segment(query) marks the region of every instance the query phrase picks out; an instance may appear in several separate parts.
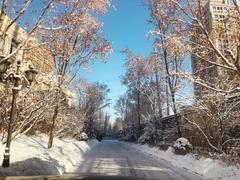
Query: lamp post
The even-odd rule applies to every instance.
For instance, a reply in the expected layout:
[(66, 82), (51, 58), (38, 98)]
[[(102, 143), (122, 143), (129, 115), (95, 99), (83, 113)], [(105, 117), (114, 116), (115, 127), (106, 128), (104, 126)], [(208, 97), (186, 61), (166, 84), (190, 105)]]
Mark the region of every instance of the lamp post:
[[(12, 132), (13, 123), (15, 119), (16, 109), (16, 101), (18, 94), (18, 93), (21, 89), (21, 80), (22, 76), (20, 73), (20, 68), (21, 64), (20, 61), (17, 61), (17, 65), (16, 72), (9, 73), (8, 75), (4, 76), (8, 69), (9, 65), (10, 65), (8, 61), (3, 61), (5, 62), (0, 63), (0, 72), (1, 82), (7, 83), (10, 78), (13, 83), (12, 94), (12, 100), (11, 107), (10, 118), (8, 124), (8, 129), (6, 146), (3, 160), (2, 165), (3, 168), (6, 168), (10, 166), (10, 146), (11, 142)], [(33, 66), (29, 66), (29, 70), (26, 70), (25, 72), (25, 76), (31, 85), (34, 80), (37, 73)]]
[(5, 62), (0, 63), (0, 74), (2, 74), (6, 72), (8, 68), (11, 63), (9, 61), (5, 61)]
[[(0, 82), (4, 81), (4, 75), (8, 69), (11, 63), (9, 61), (5, 60), (5, 61), (0, 63)], [(0, 56), (2, 60), (3, 57), (4, 56)]]

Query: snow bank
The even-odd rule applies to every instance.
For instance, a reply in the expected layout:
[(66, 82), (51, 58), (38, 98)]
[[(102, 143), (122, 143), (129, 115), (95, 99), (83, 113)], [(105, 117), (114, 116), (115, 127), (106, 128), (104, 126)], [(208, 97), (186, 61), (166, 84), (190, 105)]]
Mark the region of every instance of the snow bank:
[[(71, 139), (62, 139), (54, 138), (53, 145), (52, 149), (47, 149), (48, 136), (44, 135), (36, 137), (31, 137), (23, 136), (18, 139), (13, 141), (11, 145), (11, 154), (10, 159), (11, 163), (11, 167), (4, 169), (0, 167), (0, 176), (11, 175), (60, 175), (67, 172), (74, 172), (79, 166), (83, 158), (84, 153), (91, 149), (93, 147), (99, 143), (95, 140), (84, 142), (86, 141), (79, 141)], [(0, 145), (0, 162), (2, 162), (5, 146), (6, 145)]]
[(143, 152), (151, 155), (160, 159), (165, 160), (170, 163), (176, 167), (180, 167), (199, 174), (203, 176), (204, 178), (213, 179), (218, 179), (235, 180), (239, 180), (240, 178), (240, 170), (238, 167), (234, 166), (230, 166), (225, 163), (219, 160), (214, 160), (209, 158), (205, 158), (195, 159), (193, 155), (189, 154), (183, 156), (181, 155), (175, 155), (172, 148), (170, 148), (166, 151), (159, 150), (157, 147), (149, 147), (148, 145), (130, 144), (129, 145)]

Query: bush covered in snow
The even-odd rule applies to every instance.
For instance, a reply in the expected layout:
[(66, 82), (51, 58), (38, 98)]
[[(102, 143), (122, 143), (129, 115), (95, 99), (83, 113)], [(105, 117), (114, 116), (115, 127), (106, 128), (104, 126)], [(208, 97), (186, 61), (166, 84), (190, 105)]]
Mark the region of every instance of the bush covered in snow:
[(188, 153), (192, 148), (192, 146), (189, 141), (185, 138), (181, 137), (182, 138), (179, 138), (175, 141), (173, 146), (174, 150), (174, 152), (175, 154), (184, 155)]
[(149, 122), (144, 129), (144, 132), (142, 136), (138, 139), (138, 143), (144, 144), (146, 143), (150, 144), (154, 145), (152, 144), (157, 144), (157, 141), (160, 140), (161, 140), (162, 132), (162, 131), (156, 128), (152, 122)]
[(138, 143), (144, 144), (148, 142), (150, 142), (151, 138), (152, 140), (151, 134), (147, 131), (145, 132), (144, 133), (138, 140)]
[(122, 135), (121, 140), (131, 142), (135, 142), (137, 139), (135, 134), (131, 132), (128, 133), (126, 133), (123, 137)]
[(88, 139), (88, 137), (86, 133), (84, 132), (82, 132), (79, 136), (78, 140), (79, 139), (81, 141), (87, 141)]

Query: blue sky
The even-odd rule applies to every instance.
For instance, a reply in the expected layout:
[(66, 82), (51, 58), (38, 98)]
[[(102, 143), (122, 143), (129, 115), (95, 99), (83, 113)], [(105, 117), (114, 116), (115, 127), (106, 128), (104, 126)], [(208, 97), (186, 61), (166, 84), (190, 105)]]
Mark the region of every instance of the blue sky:
[(112, 0), (112, 6), (106, 14), (105, 16), (99, 19), (104, 23), (103, 32), (105, 36), (112, 44), (113, 49), (113, 53), (109, 57), (109, 61), (105, 64), (98, 62), (94, 63), (91, 67), (91, 72), (86, 71), (82, 71), (80, 74), (85, 78), (93, 82), (98, 82), (107, 84), (110, 89), (109, 97), (111, 100), (112, 106), (108, 109), (112, 120), (115, 118), (113, 106), (118, 97), (124, 93), (126, 89), (125, 87), (121, 85), (119, 76), (124, 74), (124, 69), (123, 65), (125, 56), (121, 54), (121, 50), (127, 47), (131, 49), (135, 54), (140, 53), (144, 56), (148, 56), (152, 50), (152, 46), (151, 42), (147, 40), (146, 36), (147, 32), (151, 29), (151, 25), (146, 22), (149, 16), (148, 9), (143, 5), (141, 0)]
[[(103, 63), (98, 61), (91, 65), (91, 69), (90, 71), (82, 69), (79, 73), (79, 78), (84, 78), (92, 82), (96, 82), (103, 83), (107, 84), (110, 91), (108, 98), (111, 99), (111, 106), (108, 110), (112, 120), (116, 117), (114, 111), (113, 107), (117, 99), (121, 95), (126, 91), (126, 87), (122, 86), (120, 81), (120, 77), (124, 72), (124, 67), (123, 67), (125, 56), (119, 52), (125, 48), (130, 48), (134, 54), (140, 53), (144, 56), (148, 56), (152, 50), (152, 46), (151, 42), (147, 40), (146, 36), (148, 31), (151, 30), (151, 25), (147, 23), (149, 16), (149, 12), (146, 6), (143, 5), (142, 0), (112, 0), (111, 6), (107, 12), (104, 16), (99, 17), (99, 21), (103, 23), (103, 32), (107, 40), (111, 42), (113, 50), (113, 53), (110, 55), (107, 63)], [(34, 11), (38, 7), (42, 7), (42, 1), (36, 1), (31, 7)], [(28, 11), (23, 17), (33, 23), (32, 19), (32, 11)], [(20, 26), (25, 26), (20, 20), (19, 22)]]
[[(112, 4), (107, 13), (103, 16), (99, 17), (99, 21), (103, 22), (103, 32), (107, 40), (111, 42), (113, 50), (113, 54), (110, 54), (109, 59), (107, 63), (103, 63), (99, 61), (91, 65), (91, 72), (83, 69), (82, 68), (78, 78), (84, 78), (92, 82), (96, 82), (103, 83), (107, 84), (110, 91), (108, 98), (111, 99), (111, 106), (108, 110), (108, 112), (111, 116), (111, 119), (114, 120), (116, 116), (113, 108), (116, 101), (120, 95), (124, 94), (126, 87), (122, 86), (120, 80), (120, 76), (124, 74), (124, 67), (123, 67), (125, 56), (120, 52), (125, 48), (130, 48), (133, 53), (136, 54), (140, 53), (145, 57), (149, 56), (149, 55), (152, 50), (152, 45), (151, 41), (147, 40), (147, 33), (153, 28), (147, 21), (149, 17), (149, 12), (146, 6), (143, 5), (142, 0), (112, 0)], [(188, 94), (192, 94), (192, 90), (189, 86), (182, 91)], [(31, 20), (31, 10), (25, 14), (26, 19)], [(38, 3), (31, 8), (36, 8), (41, 5), (41, 1), (34, 1)], [(189, 71), (191, 71), (190, 64), (189, 60), (185, 65)], [(20, 25), (24, 25), (20, 23)]]

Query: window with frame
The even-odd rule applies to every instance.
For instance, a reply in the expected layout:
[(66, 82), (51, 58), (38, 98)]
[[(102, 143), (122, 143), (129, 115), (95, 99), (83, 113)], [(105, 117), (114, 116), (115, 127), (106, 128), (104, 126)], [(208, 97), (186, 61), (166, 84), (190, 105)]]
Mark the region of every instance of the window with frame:
[(11, 43), (11, 46), (10, 53), (14, 52), (17, 48), (19, 44), (16, 40), (13, 39)]
[(3, 53), (4, 47), (4, 38), (0, 36), (0, 53)]
[[(232, 5), (234, 5), (234, 0), (229, 0), (229, 4)], [(237, 0), (236, 1), (237, 3)]]

